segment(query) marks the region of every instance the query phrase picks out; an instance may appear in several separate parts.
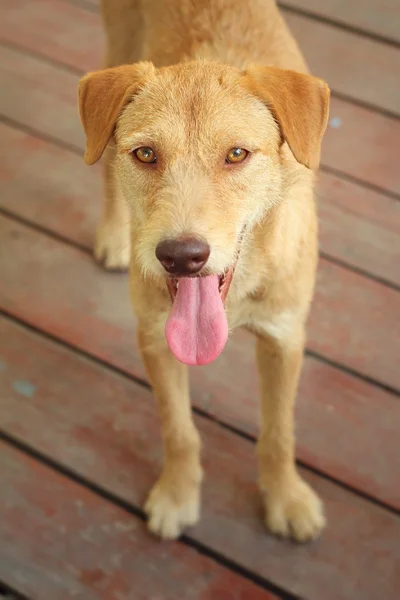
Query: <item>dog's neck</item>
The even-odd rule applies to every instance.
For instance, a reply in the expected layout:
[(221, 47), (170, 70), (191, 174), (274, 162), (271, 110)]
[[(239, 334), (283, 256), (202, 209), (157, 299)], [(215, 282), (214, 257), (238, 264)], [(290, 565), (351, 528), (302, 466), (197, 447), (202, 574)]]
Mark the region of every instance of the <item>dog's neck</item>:
[[(148, 7), (145, 14), (145, 37), (143, 41), (143, 59), (152, 61), (158, 67), (165, 66), (191, 60), (201, 59), (228, 64), (242, 68), (246, 68), (250, 62), (298, 70), (307, 72), (307, 68), (298, 51), (297, 45), (284, 23), (274, 0), (247, 0), (243, 3), (236, 0), (200, 0), (190, 3), (179, 0), (170, 0), (166, 2), (156, 2), (154, 8)], [(169, 31), (167, 44), (165, 40), (165, 31)], [(285, 52), (281, 51), (284, 46)]]

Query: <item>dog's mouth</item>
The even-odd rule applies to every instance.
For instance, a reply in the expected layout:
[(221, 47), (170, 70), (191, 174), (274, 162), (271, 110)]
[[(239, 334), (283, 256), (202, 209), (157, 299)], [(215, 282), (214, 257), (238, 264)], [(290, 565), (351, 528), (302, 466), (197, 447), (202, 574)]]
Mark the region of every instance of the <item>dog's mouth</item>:
[[(237, 260), (236, 259), (234, 265), (226, 269), (223, 274), (218, 276), (218, 291), (220, 295), (222, 302), (224, 303), (227, 296), (234, 272)], [(167, 286), (168, 290), (172, 303), (173, 303), (176, 297), (178, 291), (180, 280), (184, 278), (181, 277), (167, 277)], [(200, 275), (196, 277), (203, 277)]]
[(210, 363), (217, 358), (225, 346), (228, 336), (228, 327), (224, 304), (232, 281), (240, 250), (242, 235), (240, 237), (234, 263), (221, 274), (203, 275), (192, 277), (171, 277), (167, 279), (167, 286), (172, 302), (172, 307), (166, 325), (166, 337), (170, 349), (178, 360), (189, 365), (201, 365)]

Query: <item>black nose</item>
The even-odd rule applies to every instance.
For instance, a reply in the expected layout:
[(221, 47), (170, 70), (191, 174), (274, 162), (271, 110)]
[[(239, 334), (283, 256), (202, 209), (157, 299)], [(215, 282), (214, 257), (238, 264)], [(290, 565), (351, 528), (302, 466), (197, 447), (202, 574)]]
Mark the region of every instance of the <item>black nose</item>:
[(186, 276), (198, 273), (205, 266), (210, 254), (210, 247), (206, 242), (194, 237), (186, 237), (178, 239), (168, 239), (161, 242), (157, 245), (156, 252), (156, 256), (168, 273), (181, 276)]

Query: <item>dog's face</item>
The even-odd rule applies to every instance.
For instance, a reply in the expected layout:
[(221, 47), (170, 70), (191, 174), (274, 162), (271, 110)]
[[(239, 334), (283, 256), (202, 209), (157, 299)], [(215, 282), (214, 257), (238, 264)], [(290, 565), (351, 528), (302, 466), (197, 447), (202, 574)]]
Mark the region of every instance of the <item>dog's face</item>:
[(262, 217), (271, 205), (279, 200), (281, 176), (280, 145), (285, 138), (298, 161), (313, 167), (318, 160), (321, 139), (325, 128), (328, 109), (329, 90), (324, 82), (312, 77), (278, 69), (257, 67), (245, 73), (233, 67), (206, 62), (190, 62), (156, 70), (151, 63), (140, 63), (90, 74), (83, 79), (80, 85), (81, 116), (88, 139), (86, 162), (93, 163), (99, 158), (114, 130), (116, 145), (116, 166), (120, 185), (131, 209), (135, 232), (135, 257), (144, 273), (158, 277), (167, 273), (180, 275), (191, 274), (176, 262), (175, 267), (182, 270), (168, 269), (168, 260), (162, 260), (156, 250), (162, 242), (178, 240), (199, 241), (201, 250), (203, 242), (208, 246), (207, 257), (200, 274), (223, 274), (234, 263), (243, 231)]
[(209, 256), (201, 274), (215, 273), (221, 275), (234, 263), (240, 238), (246, 226), (250, 226), (261, 217), (270, 204), (276, 202), (279, 196), (281, 171), (279, 157), (280, 131), (271, 113), (243, 84), (241, 74), (217, 65), (200, 64), (184, 64), (159, 71), (135, 96), (132, 102), (127, 105), (116, 126), (116, 166), (122, 190), (131, 208), (135, 231), (135, 257), (144, 272), (156, 276), (165, 275), (164, 261), (157, 260), (156, 251), (164, 240), (202, 240), (209, 246)]
[[(151, 63), (140, 63), (90, 74), (80, 82), (80, 112), (87, 136), (86, 163), (93, 164), (100, 156), (115, 131), (116, 169), (120, 186), (130, 206), (134, 230), (133, 257), (142, 272), (167, 285), (179, 316), (173, 328), (185, 312), (185, 324), (191, 322), (192, 314), (200, 305), (209, 311), (203, 316), (208, 326), (202, 350), (193, 360), (207, 360), (216, 353), (205, 349), (213, 335), (213, 323), (221, 322), (221, 304), (227, 294), (243, 236), (280, 198), (282, 171), (281, 144), (286, 140), (298, 162), (310, 167), (317, 166), (322, 136), (327, 122), (329, 91), (324, 82), (310, 76), (272, 68), (254, 67), (244, 72), (233, 67), (200, 61), (181, 64), (156, 70)], [(190, 362), (197, 334), (193, 333), (193, 343), (184, 360)], [(184, 345), (185, 335), (179, 334), (179, 343)], [(216, 337), (222, 339), (221, 326)]]

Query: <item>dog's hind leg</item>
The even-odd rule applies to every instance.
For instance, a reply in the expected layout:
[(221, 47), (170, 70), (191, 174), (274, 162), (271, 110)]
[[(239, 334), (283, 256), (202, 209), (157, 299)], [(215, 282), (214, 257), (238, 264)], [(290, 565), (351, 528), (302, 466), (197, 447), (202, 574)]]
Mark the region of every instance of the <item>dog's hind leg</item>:
[[(125, 270), (129, 267), (130, 255), (130, 217), (128, 208), (117, 181), (114, 166), (114, 148), (112, 144), (106, 149), (103, 158), (104, 204), (102, 218), (97, 231), (94, 253), (97, 260), (108, 270)], [(143, 26), (140, 9), (140, 3), (136, 0), (102, 0), (101, 9), (106, 36), (106, 47), (105, 68), (140, 61), (142, 48), (142, 34)]]
[(102, 264), (107, 270), (125, 270), (128, 268), (130, 259), (130, 217), (128, 207), (121, 191), (120, 191), (114, 170), (114, 148), (110, 146), (106, 148), (103, 158), (104, 204), (103, 205), (103, 215), (97, 231), (94, 253), (96, 260)]

